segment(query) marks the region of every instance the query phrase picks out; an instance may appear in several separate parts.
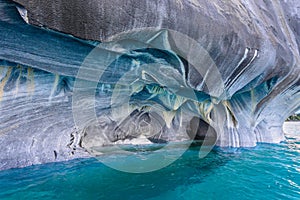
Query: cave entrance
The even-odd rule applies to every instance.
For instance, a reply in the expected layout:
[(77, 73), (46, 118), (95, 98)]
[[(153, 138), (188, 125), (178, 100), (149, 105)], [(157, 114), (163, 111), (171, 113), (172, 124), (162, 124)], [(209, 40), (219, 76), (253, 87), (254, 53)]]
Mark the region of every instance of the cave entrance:
[(296, 114), (296, 113), (292, 115), (287, 118), (286, 121), (300, 121), (300, 113)]
[(190, 138), (191, 139), (197, 142), (203, 143), (205, 139), (206, 143), (207, 144), (215, 145), (217, 138), (217, 133), (215, 129), (202, 119), (198, 117), (193, 117), (188, 125), (187, 129), (187, 133)]

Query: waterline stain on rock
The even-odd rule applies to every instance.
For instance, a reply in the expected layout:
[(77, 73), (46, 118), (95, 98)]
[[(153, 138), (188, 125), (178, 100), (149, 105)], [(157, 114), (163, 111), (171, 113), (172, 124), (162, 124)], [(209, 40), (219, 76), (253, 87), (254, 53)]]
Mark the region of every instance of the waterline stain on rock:
[(27, 91), (28, 95), (32, 96), (33, 95), (35, 90), (34, 77), (34, 69), (29, 67), (28, 69), (27, 67)]
[(8, 67), (4, 77), (1, 79), (0, 86), (0, 101), (1, 103), (4, 93), (4, 88), (6, 84), (9, 79), (13, 68), (12, 67)]

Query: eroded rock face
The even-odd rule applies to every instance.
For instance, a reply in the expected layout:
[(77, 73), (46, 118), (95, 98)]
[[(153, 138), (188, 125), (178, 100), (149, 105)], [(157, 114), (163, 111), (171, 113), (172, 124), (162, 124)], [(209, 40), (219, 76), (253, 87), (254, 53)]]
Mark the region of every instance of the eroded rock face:
[[(153, 142), (179, 141), (189, 139), (189, 135), (201, 138), (205, 126), (213, 128), (217, 136), (217, 145), (235, 147), (254, 146), (259, 142), (279, 142), (284, 140), (282, 125), (285, 119), (300, 108), (300, 68), (299, 53), (300, 39), (299, 1), (211, 1), (197, 0), (155, 1), (119, 0), (101, 1), (91, 0), (59, 1), (15, 0), (18, 4), (5, 0), (0, 0), (0, 32), (1, 42), (0, 57), (2, 65), (0, 69), (0, 144), (2, 148), (0, 155), (0, 168), (22, 167), (33, 164), (66, 160), (90, 155), (84, 150), (100, 145), (110, 145), (116, 142), (145, 135)], [(74, 104), (74, 93), (80, 89), (76, 84), (77, 78), (96, 88), (94, 94), (97, 123), (85, 112), (90, 105), (88, 95), (83, 92), (79, 101)], [(87, 59), (100, 41), (105, 42), (96, 49), (104, 59), (118, 55), (108, 66), (99, 67), (99, 62), (91, 62), (85, 66)], [(170, 30), (174, 30), (194, 41), (204, 49), (197, 50), (192, 46), (186, 51), (179, 51), (185, 47), (184, 39), (173, 34)], [(122, 112), (124, 91), (130, 94), (129, 113)], [(80, 114), (83, 118), (80, 124), (74, 118), (74, 106), (78, 105), (84, 108)], [(104, 71), (100, 79), (94, 78), (93, 73), (95, 69)], [(86, 67), (86, 77), (76, 77), (81, 68)], [(113, 95), (117, 88), (121, 96), (112, 104)], [(141, 47), (128, 52), (123, 51), (133, 47)], [(111, 112), (111, 108), (121, 110), (115, 113)], [(156, 68), (145, 68), (144, 65), (152, 65)], [(216, 67), (217, 77), (212, 66)], [(121, 85), (115, 86), (121, 79)], [(80, 39), (59, 32), (70, 34)], [(185, 93), (192, 90), (192, 95)], [(114, 37), (124, 31), (128, 32)], [(125, 83), (122, 78), (127, 75)]]

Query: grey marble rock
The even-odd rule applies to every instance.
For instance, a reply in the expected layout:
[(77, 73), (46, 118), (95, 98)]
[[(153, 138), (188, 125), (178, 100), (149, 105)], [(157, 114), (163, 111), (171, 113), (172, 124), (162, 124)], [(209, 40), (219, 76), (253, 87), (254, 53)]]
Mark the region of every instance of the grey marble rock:
[[(96, 146), (113, 145), (117, 142), (138, 138), (143, 135), (153, 142), (179, 141), (205, 137), (204, 131), (211, 128), (209, 135), (217, 135), (215, 144), (225, 147), (253, 147), (260, 142), (275, 143), (285, 140), (282, 128), (284, 120), (300, 108), (300, 3), (296, 0), (285, 1), (273, 0), (243, 1), (199, 0), (121, 0), (84, 0), (63, 1), (59, 0), (46, 1), (30, 0), (0, 0), (0, 62), (0, 169), (10, 168), (90, 156), (87, 151)], [(127, 92), (130, 96), (128, 112), (123, 112)], [(187, 44), (191, 40), (198, 44), (194, 47)], [(95, 110), (96, 118), (90, 115), (90, 110)], [(100, 60), (89, 59), (94, 55), (98, 55)], [(182, 37), (177, 37), (172, 30), (180, 33)], [(99, 71), (103, 72), (101, 78), (96, 76)], [(113, 63), (107, 62), (112, 58)]]

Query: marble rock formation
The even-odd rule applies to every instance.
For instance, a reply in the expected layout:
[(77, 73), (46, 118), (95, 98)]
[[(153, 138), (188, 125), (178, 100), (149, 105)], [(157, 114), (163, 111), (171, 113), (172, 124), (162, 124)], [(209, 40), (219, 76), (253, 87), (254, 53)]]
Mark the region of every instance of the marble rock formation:
[[(0, 62), (0, 169), (4, 169), (89, 156), (86, 151), (96, 146), (110, 145), (122, 141), (147, 137), (150, 142), (182, 141), (195, 138), (202, 139), (206, 136), (216, 139), (216, 145), (224, 147), (252, 147), (261, 142), (276, 143), (284, 140), (282, 126), (285, 119), (300, 108), (300, 3), (296, 0), (283, 1), (275, 0), (240, 1), (202, 0), (74, 0), (70, 1), (54, 0), (50, 1), (28, 0), (0, 0)], [(99, 56), (100, 60), (88, 60), (94, 55)], [(90, 116), (90, 110), (95, 110), (95, 115)], [(100, 70), (102, 76), (97, 78)], [(81, 76), (82, 68), (85, 74)]]

